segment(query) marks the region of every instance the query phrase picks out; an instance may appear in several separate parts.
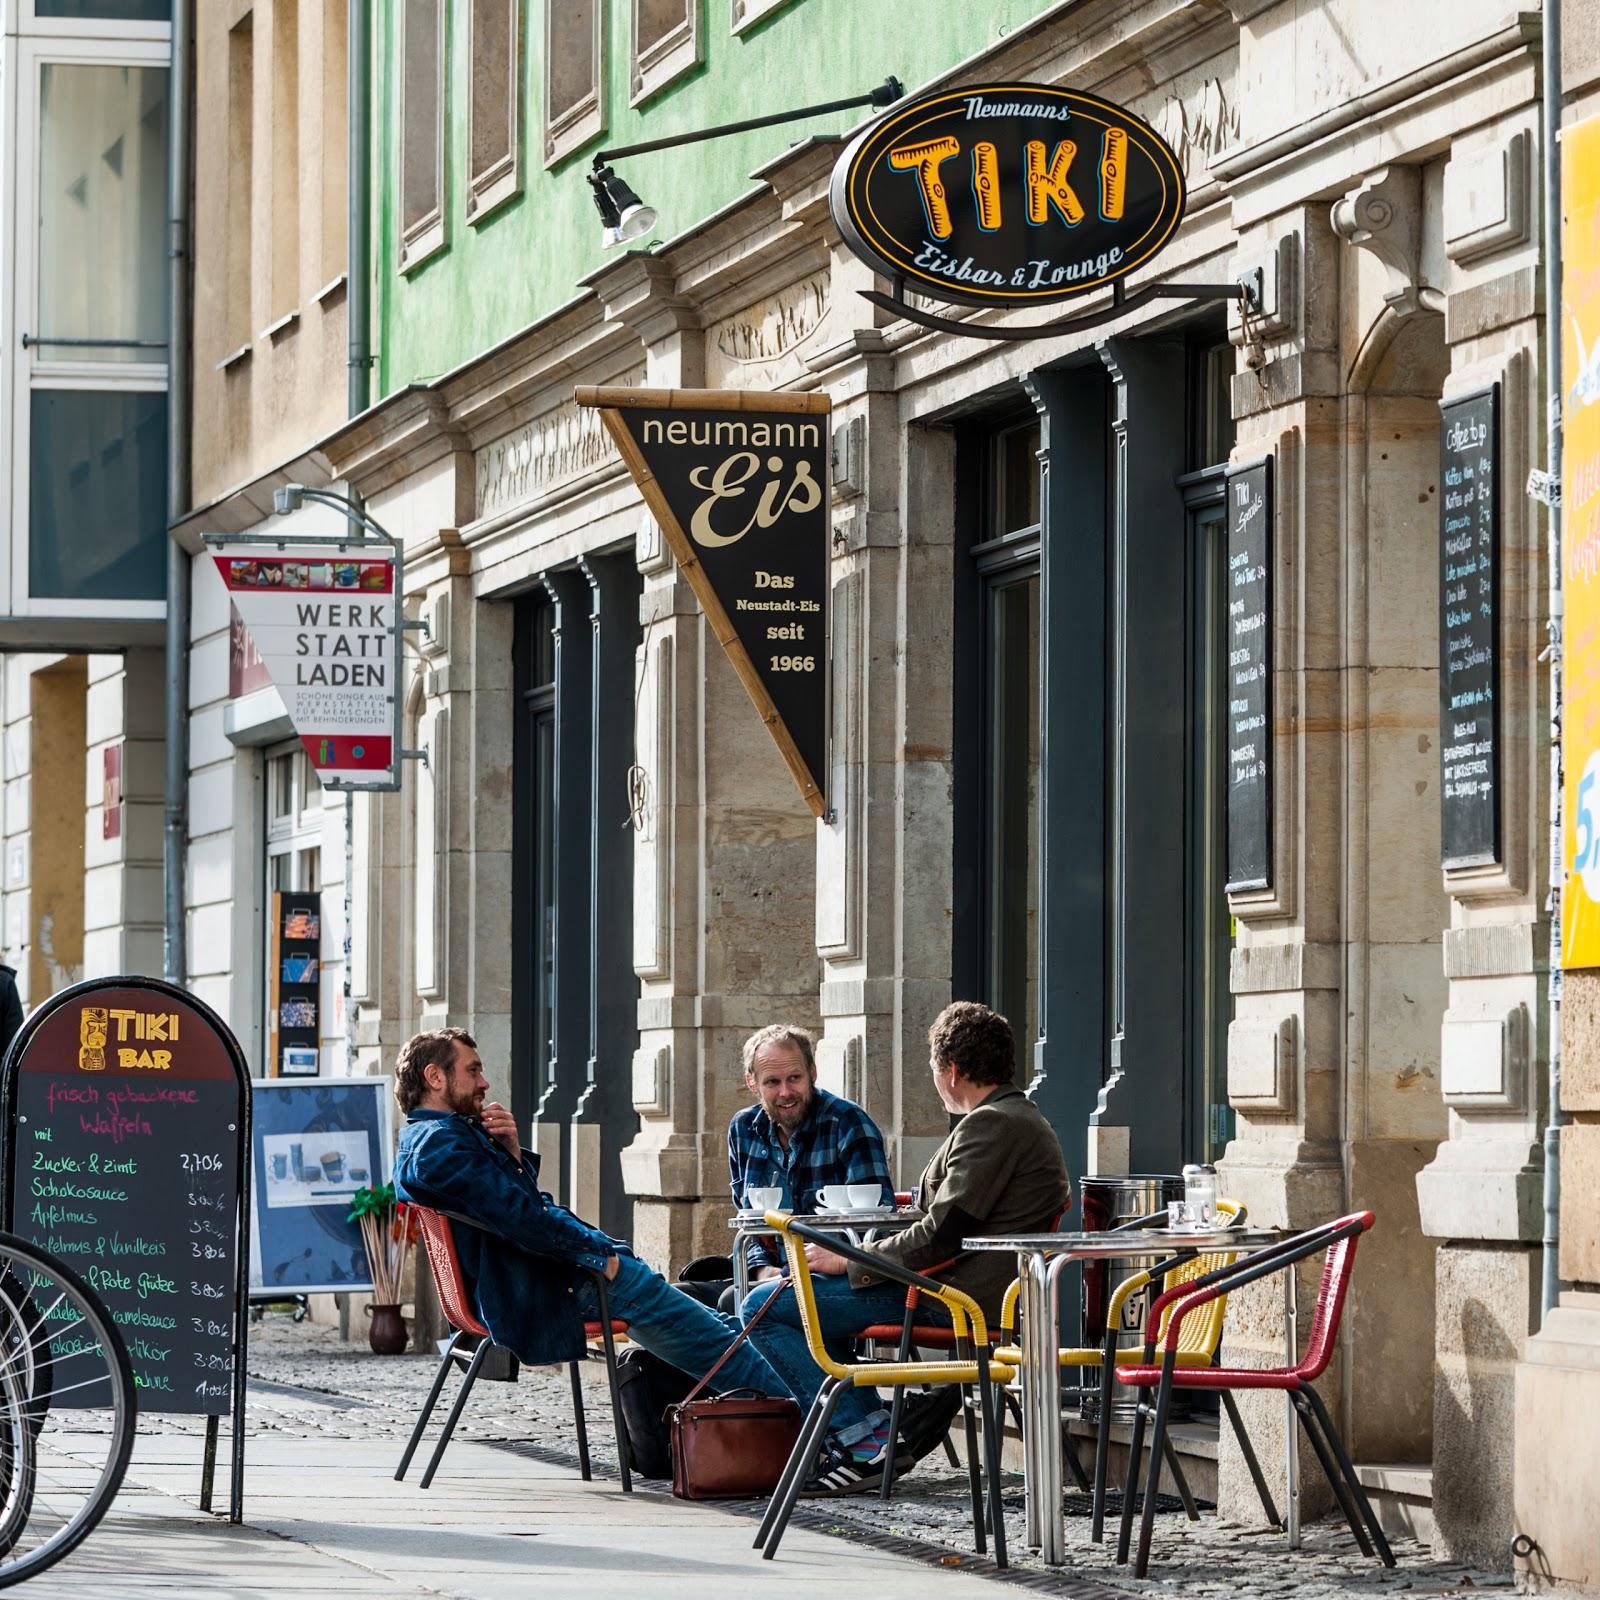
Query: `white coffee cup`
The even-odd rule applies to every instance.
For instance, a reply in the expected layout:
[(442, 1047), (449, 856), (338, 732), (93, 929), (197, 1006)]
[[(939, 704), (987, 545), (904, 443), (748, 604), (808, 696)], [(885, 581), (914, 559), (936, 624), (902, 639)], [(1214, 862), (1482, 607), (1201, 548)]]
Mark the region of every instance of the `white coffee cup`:
[(828, 1185), (819, 1191), (819, 1201), (823, 1210), (843, 1213), (875, 1209), (880, 1201), (881, 1190), (877, 1184)]
[(747, 1188), (745, 1195), (745, 1203), (749, 1210), (763, 1212), (780, 1209), (782, 1205), (783, 1191), (781, 1186)]
[(819, 1209), (830, 1212), (845, 1212), (851, 1209), (848, 1192), (848, 1186), (842, 1184), (823, 1187), (818, 1192)]

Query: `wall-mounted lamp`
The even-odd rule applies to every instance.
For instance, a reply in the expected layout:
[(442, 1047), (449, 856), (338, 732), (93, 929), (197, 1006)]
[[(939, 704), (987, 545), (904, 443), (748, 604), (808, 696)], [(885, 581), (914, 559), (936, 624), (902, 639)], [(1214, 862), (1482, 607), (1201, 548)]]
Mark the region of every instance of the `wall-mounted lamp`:
[(656, 225), (657, 215), (609, 165), (611, 160), (720, 137), (870, 104), (875, 107), (886, 107), (905, 94), (898, 79), (890, 75), (880, 86), (864, 94), (597, 152), (588, 178), (602, 222), (602, 246), (606, 248), (643, 237)]

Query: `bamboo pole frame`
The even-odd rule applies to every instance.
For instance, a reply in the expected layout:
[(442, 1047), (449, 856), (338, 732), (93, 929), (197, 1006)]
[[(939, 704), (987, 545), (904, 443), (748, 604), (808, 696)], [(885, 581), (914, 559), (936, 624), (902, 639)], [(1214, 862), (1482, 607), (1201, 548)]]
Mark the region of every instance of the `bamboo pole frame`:
[(828, 810), (824, 791), (806, 763), (735, 630), (693, 547), (622, 417), (622, 409), (679, 409), (825, 415), (831, 411), (831, 397), (824, 393), (752, 393), (734, 390), (655, 389), (585, 385), (574, 388), (575, 403), (596, 409), (663, 533), (682, 573), (699, 602), (714, 635), (734, 669), (813, 815), (821, 820)]

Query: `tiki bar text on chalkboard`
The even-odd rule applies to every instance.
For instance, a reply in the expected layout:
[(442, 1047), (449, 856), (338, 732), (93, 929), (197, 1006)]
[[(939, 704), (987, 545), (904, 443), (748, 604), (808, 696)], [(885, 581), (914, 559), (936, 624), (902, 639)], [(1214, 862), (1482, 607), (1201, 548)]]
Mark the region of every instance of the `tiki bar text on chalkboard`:
[(1440, 559), (1441, 853), (1445, 869), (1495, 864), (1500, 854), (1498, 722), (1499, 528), (1499, 389), (1496, 385), (1442, 403), (1441, 409)]

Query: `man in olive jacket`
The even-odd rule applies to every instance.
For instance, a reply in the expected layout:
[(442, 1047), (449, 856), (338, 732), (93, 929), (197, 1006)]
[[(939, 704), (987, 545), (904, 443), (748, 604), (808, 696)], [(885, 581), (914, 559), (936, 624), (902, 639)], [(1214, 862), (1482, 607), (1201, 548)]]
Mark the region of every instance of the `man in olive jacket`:
[[(1050, 1231), (1070, 1202), (1071, 1187), (1059, 1141), (1046, 1118), (1015, 1083), (1014, 1043), (1008, 1021), (985, 1005), (959, 1001), (943, 1010), (930, 1029), (930, 1064), (935, 1088), (946, 1109), (961, 1118), (922, 1173), (921, 1190), (926, 1216), (905, 1230), (863, 1246), (870, 1253), (915, 1271), (930, 1272), (976, 1299), (993, 1327), (1015, 1270), (1014, 1257), (1003, 1253), (961, 1251), (965, 1237)], [(831, 1355), (850, 1361), (850, 1339), (866, 1326), (902, 1320), (905, 1288), (820, 1246), (807, 1246), (821, 1325)], [(873, 1390), (846, 1389), (833, 1415), (832, 1433), (811, 1492), (844, 1494), (872, 1487), (881, 1477), (888, 1418)], [(794, 1296), (779, 1301), (750, 1337), (805, 1408), (814, 1400), (824, 1376), (808, 1353)], [(747, 1297), (740, 1314), (748, 1324), (774, 1290), (762, 1283)], [(925, 1296), (917, 1317), (925, 1323), (949, 1322), (943, 1307)]]

